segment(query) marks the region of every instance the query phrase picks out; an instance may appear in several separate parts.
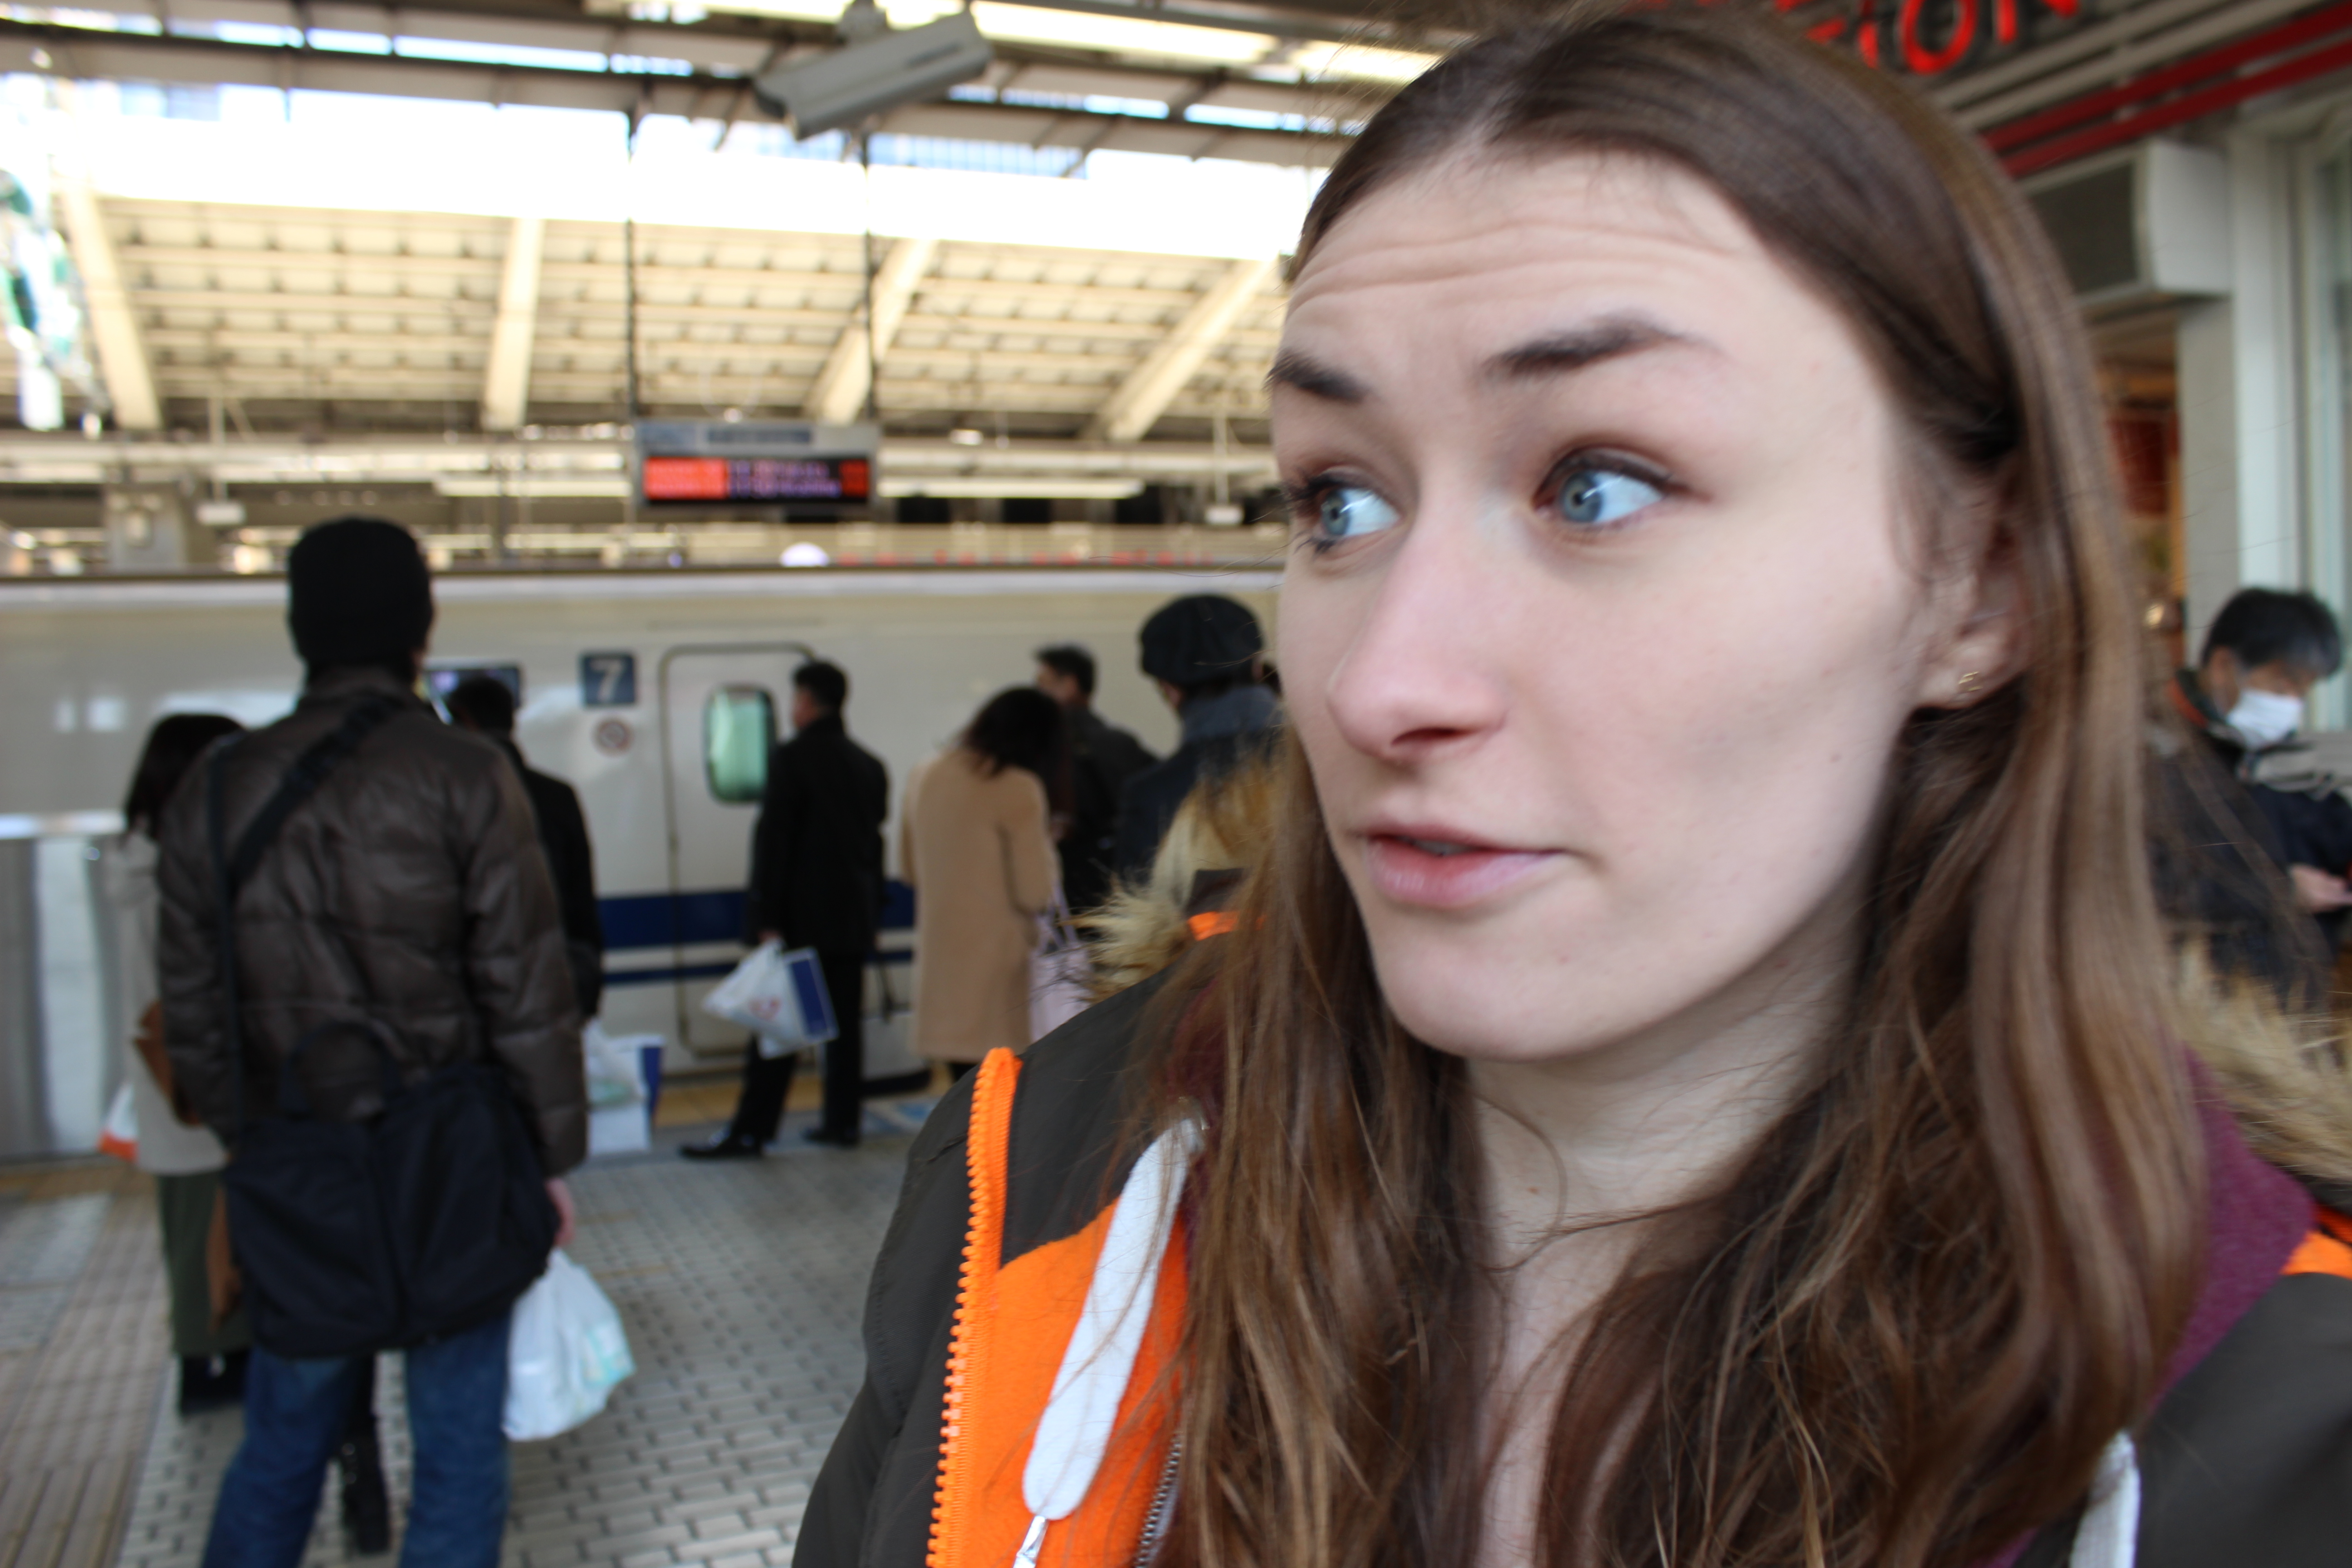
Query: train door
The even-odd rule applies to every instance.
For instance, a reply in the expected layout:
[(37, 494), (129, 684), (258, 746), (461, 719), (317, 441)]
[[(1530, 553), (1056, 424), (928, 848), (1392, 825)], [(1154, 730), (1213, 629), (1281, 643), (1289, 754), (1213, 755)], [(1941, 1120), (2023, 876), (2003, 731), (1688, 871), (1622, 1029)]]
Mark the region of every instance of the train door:
[(788, 724), (792, 670), (814, 654), (802, 644), (777, 643), (680, 647), (664, 654), (658, 676), (677, 1037), (690, 1052), (710, 1056), (740, 1052), (744, 1031), (702, 1012), (698, 1003), (743, 952), (744, 896), (751, 839), (771, 751)]

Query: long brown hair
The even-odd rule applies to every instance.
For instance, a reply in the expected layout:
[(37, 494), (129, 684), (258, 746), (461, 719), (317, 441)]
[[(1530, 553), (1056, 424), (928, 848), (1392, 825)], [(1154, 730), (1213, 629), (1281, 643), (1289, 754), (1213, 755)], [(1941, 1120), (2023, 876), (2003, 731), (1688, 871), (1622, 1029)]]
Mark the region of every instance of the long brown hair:
[[(2202, 1250), (2203, 1158), (2179, 1047), (2168, 1027), (2164, 947), (2147, 873), (2140, 766), (2145, 706), (2132, 586), (2089, 361), (2061, 274), (2027, 211), (1981, 148), (1899, 87), (1769, 22), (1650, 12), (1594, 16), (1470, 45), (1400, 93), (1337, 165), (1306, 221), (1302, 258), (1372, 189), (1454, 156), (1536, 160), (1576, 150), (1671, 163), (1707, 181), (1741, 212), (1768, 248), (1844, 316), (1888, 389), (1928, 554), (1971, 497), (2021, 586), (2022, 671), (1970, 709), (1915, 715), (1895, 757), (1861, 978), (1818, 1079), (1713, 1194), (1661, 1223), (1581, 1330), (1550, 1426), (1537, 1552), (1543, 1563), (1899, 1568), (1971, 1564), (2082, 1502), (2104, 1445), (2147, 1413), (2195, 1295)], [(1411, 1038), (1386, 1008), (1304, 764), (1288, 757), (1272, 853), (1247, 889), (1236, 937), (1188, 959), (1155, 1075), (1160, 1106), (1198, 1105), (1211, 1133), (1193, 1194), (1179, 1511), (1170, 1561), (1223, 1568), (1462, 1563), (1476, 1549), (1486, 1476), (1479, 1410), (1496, 1349), (1478, 1170), (1463, 1064)]]

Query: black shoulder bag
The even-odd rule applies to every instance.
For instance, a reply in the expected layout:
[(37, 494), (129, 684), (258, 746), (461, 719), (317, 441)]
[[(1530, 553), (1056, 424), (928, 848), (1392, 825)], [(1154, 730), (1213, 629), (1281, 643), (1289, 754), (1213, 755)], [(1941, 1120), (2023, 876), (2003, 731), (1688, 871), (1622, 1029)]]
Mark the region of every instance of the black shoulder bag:
[[(413, 1085), (403, 1082), (389, 1026), (362, 1013), (306, 1030), (279, 1066), (277, 1114), (247, 1121), (235, 915), (236, 894), (285, 821), (399, 704), (385, 700), (364, 701), (300, 757), (229, 852), (223, 782), (229, 744), (215, 751), (207, 776), (207, 813), (217, 901), (217, 942), (234, 1100), (234, 1153), (223, 1174), (232, 1242), (258, 1342), (287, 1358), (340, 1357), (413, 1345), (486, 1322), (512, 1304), (543, 1271), (559, 1224), (529, 1131), (499, 1068), (479, 1059), (450, 1063)], [(331, 1041), (356, 1044), (377, 1058), (383, 1110), (365, 1121), (329, 1121), (312, 1113), (299, 1071), (305, 1052)]]

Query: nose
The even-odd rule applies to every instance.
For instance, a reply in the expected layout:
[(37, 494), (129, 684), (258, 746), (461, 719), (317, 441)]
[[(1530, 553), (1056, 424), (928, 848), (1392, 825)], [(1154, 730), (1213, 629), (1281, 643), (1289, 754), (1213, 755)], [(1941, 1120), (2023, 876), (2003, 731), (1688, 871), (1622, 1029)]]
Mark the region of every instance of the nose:
[(1467, 752), (1501, 726), (1508, 706), (1496, 641), (1511, 617), (1503, 612), (1510, 586), (1505, 562), (1490, 558), (1475, 527), (1449, 527), (1433, 518), (1413, 523), (1387, 562), (1360, 623), (1328, 680), (1326, 696), (1334, 724), (1350, 747), (1396, 765), (1427, 762)]

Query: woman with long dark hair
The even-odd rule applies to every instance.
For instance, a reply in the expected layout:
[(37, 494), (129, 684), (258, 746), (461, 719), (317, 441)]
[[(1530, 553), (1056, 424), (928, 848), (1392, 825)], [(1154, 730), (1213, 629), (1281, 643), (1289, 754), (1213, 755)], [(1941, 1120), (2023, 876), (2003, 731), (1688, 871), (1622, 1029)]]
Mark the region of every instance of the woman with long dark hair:
[(919, 768), (908, 784), (900, 825), (901, 873), (916, 891), (917, 939), (911, 1048), (961, 1071), (1000, 1047), (1016, 1051), (1030, 1043), (1031, 957), (1039, 945), (1040, 921), (1055, 901), (1059, 876), (1050, 818), (1068, 803), (1068, 773), (1063, 710), (1033, 686), (1001, 690), (982, 707), (953, 747)]
[(190, 1413), (239, 1399), (251, 1331), (241, 1310), (219, 1315), (207, 1259), (225, 1152), (218, 1140), (174, 1096), (162, 1035), (155, 953), (158, 913), (156, 825), (166, 803), (212, 744), (244, 729), (234, 718), (184, 712), (159, 719), (146, 738), (122, 807), (124, 832), (100, 846), (100, 880), (113, 917), (121, 1014), (132, 1029), (126, 1063), (138, 1127), (136, 1164), (155, 1178), (173, 1348), (180, 1365), (178, 1407)]
[(1383, 108), (1333, 169), (1306, 221), (1273, 385), (1274, 448), (1296, 517), (1280, 629), (1292, 742), (1272, 844), (1223, 935), (1019, 1057), (992, 1056), (919, 1139), (868, 1312), (869, 1378), (814, 1495), (798, 1560), (805, 1564), (1670, 1565), (1674, 1568), (2214, 1568), (2339, 1562), (2352, 1438), (2352, 1230), (2294, 1180), (2347, 1177), (2342, 1075), (2267, 1025), (2210, 1037), (2181, 996), (2149, 881), (2143, 744), (2152, 716), (2097, 391), (2063, 274), (1988, 152), (1903, 88), (1765, 20), (1613, 7), (1463, 48)]

